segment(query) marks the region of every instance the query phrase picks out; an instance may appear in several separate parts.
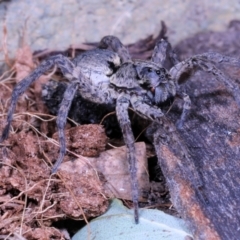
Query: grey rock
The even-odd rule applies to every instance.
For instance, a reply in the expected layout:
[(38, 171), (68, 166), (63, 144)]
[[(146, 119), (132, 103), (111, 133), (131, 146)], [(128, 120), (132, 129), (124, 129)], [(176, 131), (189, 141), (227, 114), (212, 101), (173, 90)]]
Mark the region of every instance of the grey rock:
[[(16, 51), (21, 45), (22, 34), (25, 36), (25, 40), (31, 47), (33, 51), (46, 49), (59, 50), (63, 50), (67, 48), (71, 45), (76, 45), (85, 42), (94, 42), (98, 41), (105, 35), (113, 34), (119, 37), (125, 44), (132, 43), (153, 33), (157, 33), (160, 28), (160, 21), (164, 20), (168, 27), (168, 33), (170, 40), (173, 45), (177, 44), (179, 41), (200, 31), (211, 30), (219, 31), (225, 29), (230, 20), (240, 18), (240, 4), (238, 0), (232, 0), (231, 2), (227, 0), (215, 0), (211, 1), (207, 0), (200, 1), (182, 0), (151, 0), (147, 1), (139, 0), (124, 0), (120, 1), (98, 0), (60, 0), (56, 1), (46, 0), (40, 0), (36, 1), (28, 0), (20, 0), (0, 1), (0, 40), (3, 40), (3, 26), (6, 25), (7, 31), (7, 49), (10, 57), (14, 58)], [(2, 50), (0, 53), (0, 62), (4, 59)]]

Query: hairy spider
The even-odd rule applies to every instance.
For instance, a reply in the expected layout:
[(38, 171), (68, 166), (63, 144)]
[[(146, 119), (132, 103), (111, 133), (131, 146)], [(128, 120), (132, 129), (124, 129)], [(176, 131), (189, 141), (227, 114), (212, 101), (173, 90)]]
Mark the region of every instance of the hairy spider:
[(119, 39), (113, 36), (105, 36), (100, 43), (99, 48), (87, 51), (81, 54), (72, 60), (62, 55), (52, 56), (42, 62), (31, 74), (16, 85), (13, 91), (10, 106), (8, 111), (6, 124), (1, 137), (0, 142), (4, 141), (8, 136), (11, 122), (13, 118), (13, 113), (19, 96), (36, 80), (55, 65), (60, 69), (65, 77), (69, 80), (69, 84), (64, 94), (57, 116), (57, 125), (60, 145), (59, 156), (52, 169), (52, 173), (56, 172), (63, 159), (66, 152), (64, 129), (67, 117), (72, 101), (77, 90), (81, 93), (82, 97), (90, 101), (102, 104), (109, 104), (115, 106), (116, 113), (127, 149), (127, 157), (129, 164), (130, 171), (135, 222), (138, 223), (139, 219), (138, 210), (138, 186), (136, 174), (136, 159), (135, 154), (134, 139), (128, 114), (128, 108), (132, 107), (137, 113), (143, 117), (158, 122), (165, 115), (158, 106), (162, 102), (166, 101), (169, 97), (180, 96), (184, 101), (182, 113), (177, 125), (180, 129), (182, 127), (190, 108), (191, 103), (187, 94), (179, 91), (179, 82), (184, 74), (199, 69), (213, 74), (216, 78), (225, 83), (226, 87), (230, 90), (240, 106), (240, 100), (238, 95), (239, 91), (238, 87), (227, 78), (220, 70), (216, 68), (213, 62), (220, 62), (239, 63), (238, 60), (215, 53), (206, 53), (194, 56), (184, 61), (179, 62), (169, 43), (164, 40), (159, 41), (154, 49), (151, 61), (132, 60), (127, 50), (122, 44)]

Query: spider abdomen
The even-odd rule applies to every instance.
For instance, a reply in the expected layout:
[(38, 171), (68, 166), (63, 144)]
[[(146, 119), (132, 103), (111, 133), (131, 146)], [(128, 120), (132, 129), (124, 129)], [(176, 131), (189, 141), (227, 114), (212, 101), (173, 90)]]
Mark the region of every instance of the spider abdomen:
[(109, 83), (109, 77), (116, 72), (116, 70), (120, 67), (121, 61), (120, 63), (120, 58), (117, 53), (104, 49), (95, 49), (93, 50), (87, 51), (81, 54), (74, 59), (73, 60), (74, 63), (81, 73), (91, 81), (91, 84), (96, 86), (102, 83)]

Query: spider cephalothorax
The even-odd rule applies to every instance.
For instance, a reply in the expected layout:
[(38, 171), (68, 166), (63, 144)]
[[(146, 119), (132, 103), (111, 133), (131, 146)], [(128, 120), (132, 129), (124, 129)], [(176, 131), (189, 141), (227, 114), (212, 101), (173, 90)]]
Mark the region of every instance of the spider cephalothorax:
[(176, 95), (176, 87), (174, 82), (171, 78), (171, 77), (165, 68), (161, 67), (155, 63), (153, 62), (143, 62), (136, 61), (135, 63), (137, 72), (139, 77), (138, 83), (140, 84), (142, 88), (147, 89), (148, 91), (149, 96), (153, 103), (157, 105), (165, 101), (169, 98)]
[(60, 146), (59, 156), (52, 170), (52, 174), (56, 172), (63, 159), (66, 152), (64, 129), (68, 113), (74, 96), (77, 90), (84, 99), (100, 104), (107, 104), (115, 106), (116, 113), (127, 149), (127, 157), (129, 164), (130, 170), (135, 221), (138, 222), (139, 218), (138, 213), (138, 187), (136, 173), (136, 160), (134, 143), (134, 139), (128, 114), (128, 108), (131, 107), (137, 113), (143, 117), (154, 121), (159, 122), (164, 115), (159, 106), (159, 104), (171, 97), (177, 95), (182, 98), (184, 102), (181, 116), (177, 124), (178, 127), (182, 127), (190, 108), (190, 100), (187, 94), (179, 91), (178, 83), (183, 74), (198, 69), (212, 73), (217, 78), (224, 83), (233, 94), (238, 103), (240, 103), (238, 87), (223, 75), (214, 65), (212, 61), (222, 62), (239, 63), (236, 59), (225, 57), (219, 54), (210, 53), (194, 56), (180, 63), (168, 42), (163, 40), (158, 42), (153, 52), (152, 59), (148, 61), (132, 60), (127, 50), (119, 40), (119, 39), (113, 36), (106, 36), (101, 41), (98, 49), (84, 52), (72, 60), (62, 55), (52, 56), (45, 60), (27, 77), (17, 84), (13, 91), (6, 124), (0, 142), (7, 138), (9, 132), (14, 110), (19, 97), (29, 86), (33, 82), (55, 65), (60, 69), (69, 82), (59, 109), (57, 119), (57, 124)]

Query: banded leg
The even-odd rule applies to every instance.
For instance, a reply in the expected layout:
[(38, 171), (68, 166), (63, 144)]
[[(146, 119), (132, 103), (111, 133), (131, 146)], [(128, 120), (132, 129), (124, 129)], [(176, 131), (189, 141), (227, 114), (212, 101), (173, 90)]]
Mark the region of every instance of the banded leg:
[(121, 42), (117, 37), (113, 36), (104, 36), (100, 42), (99, 47), (99, 48), (108, 49), (109, 49), (117, 53), (121, 59), (122, 63), (123, 62), (131, 61), (131, 57), (128, 50), (127, 49)]
[(55, 173), (62, 162), (66, 152), (66, 143), (64, 129), (65, 127), (68, 114), (70, 108), (78, 86), (78, 82), (75, 81), (71, 82), (64, 93), (63, 99), (60, 105), (60, 106), (57, 117), (57, 125), (59, 138), (59, 142), (60, 146), (58, 159), (57, 160), (54, 165), (52, 169), (52, 173)]
[(212, 74), (220, 81), (225, 84), (226, 88), (232, 93), (235, 100), (240, 107), (240, 90), (238, 85), (228, 77), (214, 65), (211, 61), (220, 62), (227, 62), (232, 64), (236, 64), (240, 65), (240, 60), (228, 57), (226, 57), (220, 54), (208, 53), (210, 54), (206, 53), (201, 55), (197, 55), (179, 63), (170, 69), (170, 74), (176, 83), (178, 84), (179, 79), (181, 78), (182, 74), (187, 73), (195, 72), (195, 71), (200, 69), (201, 70)]
[(129, 101), (128, 99), (123, 96), (122, 96), (117, 99), (116, 108), (116, 113), (123, 135), (124, 141), (126, 145), (127, 149), (127, 157), (129, 165), (130, 175), (131, 179), (132, 197), (133, 204), (134, 208), (134, 214), (135, 222), (137, 223), (139, 222), (138, 203), (138, 194), (139, 196), (138, 189), (137, 175), (136, 160), (136, 153), (134, 143), (135, 142), (131, 127), (131, 125), (128, 113)]
[(0, 143), (4, 141), (8, 136), (10, 128), (11, 123), (13, 118), (13, 113), (16, 107), (16, 106), (18, 99), (24, 92), (29, 86), (32, 83), (45, 73), (55, 65), (60, 68), (64, 75), (69, 78), (69, 74), (70, 75), (73, 68), (73, 66), (70, 60), (62, 55), (55, 55), (57, 56), (53, 56), (46, 60), (41, 63), (38, 68), (33, 71), (30, 75), (17, 84), (13, 90), (11, 100), (7, 117), (6, 125), (3, 131), (2, 135), (0, 139)]

